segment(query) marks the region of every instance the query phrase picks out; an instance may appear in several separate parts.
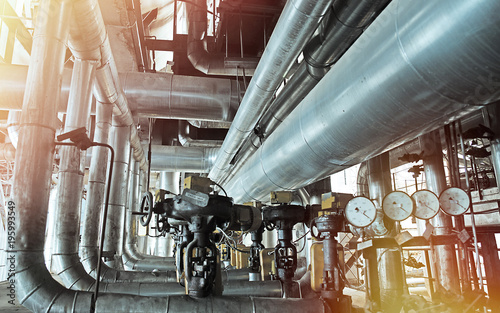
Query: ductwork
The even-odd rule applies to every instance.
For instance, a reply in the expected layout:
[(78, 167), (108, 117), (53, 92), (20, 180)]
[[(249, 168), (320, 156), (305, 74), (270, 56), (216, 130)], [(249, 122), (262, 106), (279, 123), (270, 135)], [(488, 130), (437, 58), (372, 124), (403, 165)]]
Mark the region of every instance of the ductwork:
[[(218, 75), (243, 76), (243, 69), (236, 67), (225, 67), (225, 55), (221, 54), (213, 54), (208, 52), (206, 48), (207, 8), (207, 4), (206, 0), (194, 0), (194, 1), (186, 2), (186, 7), (188, 19), (188, 27), (187, 56), (189, 60), (196, 69), (207, 75)], [(255, 67), (245, 67), (245, 75), (250, 76), (254, 75)]]
[[(176, 75), (165, 73), (139, 73), (131, 72), (118, 74), (127, 101), (131, 111), (142, 117), (149, 117), (175, 119), (194, 119), (203, 122), (211, 121), (218, 122), (231, 122), (239, 105), (238, 89), (243, 96), (243, 88), (237, 88), (238, 81), (218, 78), (210, 78)], [(11, 110), (21, 110), (22, 100), (26, 84), (26, 77), (28, 69), (26, 66), (1, 64), (0, 70), (0, 109)], [(67, 69), (63, 73), (62, 88), (58, 112), (66, 112), (71, 76), (71, 70)]]
[(290, 0), (286, 4), (263, 54), (231, 126), (228, 132), (209, 176), (213, 181), (218, 181), (243, 142), (253, 129), (262, 113), (266, 108), (276, 90), (282, 82), (285, 75), (305, 45), (327, 10), (332, 1), (328, 0), (311, 1), (305, 0)]
[(217, 153), (220, 149), (216, 148), (188, 147), (171, 146), (153, 145), (151, 151), (152, 151), (151, 166), (151, 171), (169, 171), (180, 172), (203, 173), (208, 173), (212, 167)]
[(278, 128), (226, 186), (226, 191), (238, 201), (263, 198), (272, 190), (299, 188), (326, 176), (379, 154), (432, 129), (466, 114), (481, 105), (498, 100), (499, 92), (489, 92), (483, 79), (500, 74), (499, 56), (500, 44), (497, 39), (500, 20), (494, 13), (500, 6), (497, 2), (482, 2), (471, 4), (470, 0), (413, 2), (406, 0), (398, 0), (391, 3), (337, 63), (335, 71), (330, 71)]
[(353, 0), (346, 1), (335, 1), (328, 19), (322, 32), (311, 39), (304, 49), (304, 60), (276, 98), (270, 105), (269, 109), (264, 113), (256, 127), (259, 131), (258, 135), (253, 131), (242, 146), (236, 157), (236, 164), (224, 177), (223, 182), (231, 179), (251, 155), (259, 148), (261, 144), (295, 108), (314, 87), (361, 34), (366, 27), (370, 24), (390, 0), (367, 0), (363, 1)]

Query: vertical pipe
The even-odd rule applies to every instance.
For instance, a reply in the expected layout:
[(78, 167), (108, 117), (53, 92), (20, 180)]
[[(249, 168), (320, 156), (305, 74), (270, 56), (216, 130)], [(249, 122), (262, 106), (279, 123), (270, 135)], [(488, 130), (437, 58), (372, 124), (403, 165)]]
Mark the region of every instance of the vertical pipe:
[[(100, 218), (104, 203), (107, 177), (109, 149), (102, 147), (92, 147), (92, 156), (90, 164), (88, 188), (88, 196), (86, 212), (83, 219), (83, 226), (81, 243), (80, 248), (80, 255), (86, 270), (91, 274), (97, 267), (98, 231), (100, 224)], [(98, 102), (96, 109), (96, 123), (94, 135), (94, 141), (100, 143), (109, 144), (109, 137), (111, 125), (113, 109), (113, 105)]]
[[(179, 194), (179, 186), (180, 172), (169, 172), (161, 171), (160, 174), (160, 183), (159, 187), (162, 189), (167, 190), (175, 194)], [(157, 238), (157, 255), (163, 257), (173, 256), (172, 255), (173, 242), (171, 238), (167, 233), (167, 237), (161, 237)]]
[(72, 1), (57, 1), (43, 0), (40, 6), (36, 23), (26, 89), (23, 102), (23, 113), (21, 119), (13, 185), (13, 200), (16, 214), (15, 243), (11, 252), (16, 258), (16, 280), (23, 282), (16, 284), (16, 294), (21, 304), (34, 312), (46, 311), (49, 306), (55, 311), (75, 311), (91, 305), (91, 295), (78, 297), (78, 292), (66, 292), (50, 275), (43, 263), (43, 252), (53, 163), (54, 143), (58, 102), (68, 36), (72, 6)]
[[(112, 144), (111, 144), (115, 152), (111, 185), (108, 216), (106, 224), (106, 231), (104, 241), (104, 250), (108, 257), (108, 265), (112, 267), (116, 267), (120, 264), (115, 262), (118, 256), (122, 255), (123, 240), (124, 220), (125, 209), (127, 198), (128, 167), (130, 156), (130, 126), (120, 126), (120, 124), (114, 117), (111, 129)], [(112, 254), (115, 259), (109, 259)]]
[[(421, 144), (424, 151), (424, 155), (423, 159), (427, 188), (438, 195), (447, 188), (444, 170), (441, 142), (439, 129), (428, 134), (421, 136)], [(441, 287), (445, 290), (460, 294), (460, 287), (455, 250), (454, 245), (441, 245), (439, 246), (432, 246), (433, 263), (436, 264), (437, 272), (435, 275), (437, 283), (436, 291), (439, 292)], [(440, 211), (438, 215), (431, 220), (431, 224), (435, 227), (434, 232), (435, 235), (442, 235), (451, 234), (453, 226), (451, 218)]]
[[(401, 308), (401, 297), (403, 293), (403, 283), (401, 259), (401, 255), (399, 251), (395, 251), (383, 249), (378, 251), (378, 255), (379, 263), (377, 264), (379, 273), (381, 309), (385, 312), (399, 312)], [(368, 171), (369, 193), (371, 198), (381, 205), (383, 198), (392, 191), (392, 187), (389, 158), (388, 152), (367, 161)], [(390, 237), (396, 234), (394, 223), (387, 220), (383, 223), (388, 226)]]
[[(53, 269), (61, 278), (66, 286), (71, 286), (75, 283), (70, 276), (70, 271), (65, 271), (74, 258), (78, 262), (78, 250), (80, 217), (85, 165), (85, 152), (74, 146), (60, 146), (59, 182), (58, 191), (58, 201), (55, 210), (56, 222), (52, 255), (53, 259)], [(92, 86), (95, 75), (95, 62), (76, 59), (74, 63), (73, 72), (64, 132), (68, 132), (86, 126), (90, 113), (92, 98)], [(75, 288), (86, 289), (90, 286), (75, 286)]]

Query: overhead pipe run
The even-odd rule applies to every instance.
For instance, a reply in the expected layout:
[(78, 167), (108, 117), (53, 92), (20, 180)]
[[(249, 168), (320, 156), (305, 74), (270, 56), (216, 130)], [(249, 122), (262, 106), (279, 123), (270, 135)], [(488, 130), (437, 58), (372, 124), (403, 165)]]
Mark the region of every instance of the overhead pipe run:
[(250, 76), (254, 75), (255, 67), (245, 67), (245, 72), (241, 69), (237, 67), (225, 67), (225, 54), (220, 54), (210, 53), (205, 49), (206, 44), (207, 18), (207, 4), (206, 0), (194, 0), (186, 3), (188, 22), (187, 55), (189, 60), (196, 69), (205, 74), (210, 75), (218, 75), (241, 76), (245, 73), (245, 75)]
[[(206, 123), (214, 122), (223, 123), (224, 128), (231, 122), (238, 108), (240, 97), (244, 94), (243, 88), (238, 88), (236, 80), (175, 75), (167, 73), (148, 73), (131, 72), (127, 73), (119, 73), (118, 76), (123, 88), (125, 96), (131, 111), (142, 117), (149, 117), (175, 119), (191, 119)], [(11, 110), (21, 110), (23, 96), (26, 85), (26, 76), (28, 70), (27, 66), (0, 64), (0, 109)], [(71, 78), (71, 69), (64, 69), (61, 87), (61, 93), (58, 112), (66, 112)]]
[(499, 92), (489, 92), (484, 83), (484, 78), (500, 74), (500, 43), (497, 39), (500, 26), (500, 18), (493, 13), (500, 8), (500, 2), (476, 2), (452, 0), (416, 2), (405, 0), (396, 0), (391, 3), (336, 64), (336, 71), (330, 71), (245, 164), (232, 180), (225, 184), (226, 190), (238, 202), (265, 198), (271, 190), (296, 189), (386, 151), (478, 108), (477, 106), (499, 100)]
[(307, 0), (289, 0), (286, 4), (263, 54), (230, 128), (219, 152), (214, 166), (208, 175), (211, 179), (218, 182), (234, 156), (243, 142), (253, 129), (262, 113), (266, 108), (276, 90), (282, 82), (285, 75), (303, 48), (325, 14), (332, 1), (328, 0), (311, 1)]
[(208, 173), (213, 166), (219, 148), (191, 147), (168, 146), (156, 145), (152, 145), (151, 171), (158, 171), (188, 172), (195, 173)]
[(235, 165), (224, 177), (223, 182), (230, 180), (252, 154), (259, 148), (261, 144), (295, 108), (333, 66), (336, 61), (341, 57), (364, 30), (376, 17), (390, 0), (350, 0), (348, 1), (335, 1), (329, 14), (324, 27), (320, 33), (311, 39), (304, 49), (304, 60), (299, 66), (297, 70), (260, 119), (256, 127), (259, 132), (254, 132), (246, 139), (235, 158)]

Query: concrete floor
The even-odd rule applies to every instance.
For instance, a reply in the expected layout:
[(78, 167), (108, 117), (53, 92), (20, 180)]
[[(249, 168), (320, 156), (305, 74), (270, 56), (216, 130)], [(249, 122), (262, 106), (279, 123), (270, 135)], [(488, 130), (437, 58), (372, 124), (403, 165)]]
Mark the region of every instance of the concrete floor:
[(0, 282), (0, 312), (3, 313), (15, 313), (13, 312), (27, 313), (32, 312), (19, 304), (18, 299), (14, 299), (14, 305), (8, 302), (12, 299), (9, 295), (9, 291), (10, 291), (8, 282)]

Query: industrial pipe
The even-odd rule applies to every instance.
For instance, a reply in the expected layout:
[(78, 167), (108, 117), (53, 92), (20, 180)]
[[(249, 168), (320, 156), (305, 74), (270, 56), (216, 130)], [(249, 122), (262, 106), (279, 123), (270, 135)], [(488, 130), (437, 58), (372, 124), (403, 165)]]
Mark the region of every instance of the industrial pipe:
[[(228, 79), (185, 76), (166, 73), (149, 73), (130, 72), (118, 74), (129, 106), (131, 111), (139, 116), (172, 119), (196, 119), (201, 123), (209, 121), (224, 123), (231, 122), (239, 105), (239, 99), (243, 94), (242, 88), (237, 88), (237, 81)], [(11, 110), (11, 113), (16, 114), (15, 110), (21, 110), (23, 96), (26, 85), (26, 76), (28, 70), (27, 66), (0, 64), (0, 109)], [(58, 112), (66, 112), (71, 79), (71, 69), (64, 69), (63, 74)], [(237, 95), (240, 89), (241, 96)]]
[[(7, 129), (9, 137), (14, 148), (17, 148), (18, 137), (19, 133), (19, 124), (21, 116), (21, 111), (9, 111), (7, 122)], [(24, 94), (24, 89), (23, 92)], [(22, 97), (21, 100), (22, 101)], [(21, 103), (22, 106), (22, 102)]]
[(336, 70), (328, 73), (247, 162), (231, 181), (225, 184), (226, 191), (238, 201), (264, 199), (270, 191), (284, 189), (296, 189), (386, 151), (478, 108), (477, 106), (499, 100), (499, 92), (489, 92), (484, 85), (484, 77), (494, 77), (500, 73), (500, 65), (497, 61), (500, 56), (500, 42), (496, 40), (500, 18), (491, 12), (500, 8), (500, 4), (495, 2), (479, 2), (471, 6), (469, 1), (436, 1), (414, 2), (406, 0), (392, 1), (336, 64)]
[(195, 173), (208, 173), (213, 166), (216, 155), (219, 150), (218, 148), (192, 147), (167, 146), (157, 145), (153, 145), (152, 150), (151, 171), (158, 171), (188, 172)]
[(229, 181), (250, 156), (259, 148), (261, 144), (294, 109), (334, 65), (336, 61), (340, 58), (387, 4), (389, 0), (350, 0), (346, 1), (335, 1), (324, 27), (320, 33), (312, 38), (304, 48), (304, 60), (299, 66), (297, 70), (261, 117), (256, 127), (258, 134), (254, 132), (246, 139), (236, 157), (234, 167), (225, 176), (223, 181)]
[[(206, 0), (195, 0), (186, 3), (188, 25), (187, 48), (187, 56), (194, 68), (208, 75), (218, 75), (241, 76), (245, 75), (252, 76), (255, 70), (255, 66), (245, 66), (244, 68), (245, 72), (238, 67), (225, 67), (225, 55), (219, 53), (217, 54), (208, 52), (205, 47), (206, 34), (207, 28), (207, 4)], [(244, 59), (240, 61), (245, 61)]]
[(261, 114), (266, 108), (276, 90), (282, 82), (284, 77), (316, 28), (331, 4), (332, 0), (320, 0), (312, 2), (307, 0), (289, 0), (286, 4), (252, 78), (231, 126), (219, 151), (214, 165), (209, 174), (210, 179), (218, 182), (242, 143), (254, 128)]

